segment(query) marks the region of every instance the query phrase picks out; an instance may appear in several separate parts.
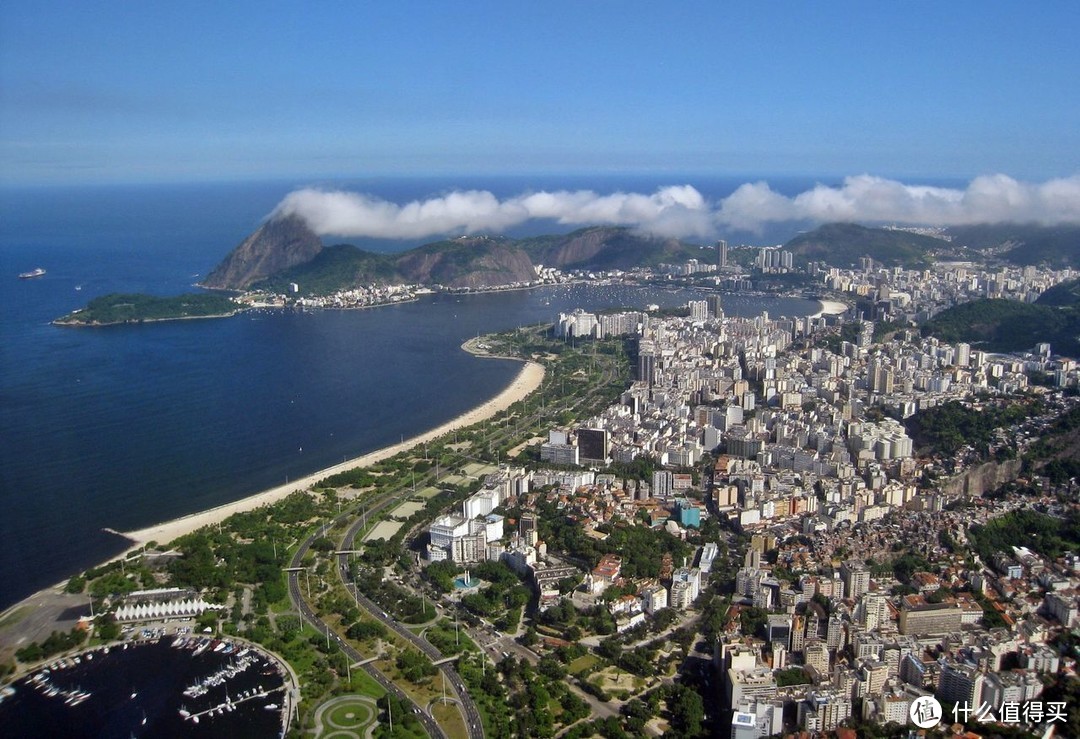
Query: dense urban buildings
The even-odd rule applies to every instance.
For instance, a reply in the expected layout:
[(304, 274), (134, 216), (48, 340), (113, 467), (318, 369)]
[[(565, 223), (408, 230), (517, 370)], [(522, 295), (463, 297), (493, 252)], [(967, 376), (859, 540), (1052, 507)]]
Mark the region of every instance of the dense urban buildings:
[[(667, 608), (690, 615), (715, 566), (717, 543), (706, 541), (691, 562), (676, 562), (632, 578), (625, 576), (623, 556), (609, 553), (585, 572), (559, 560), (525, 523), (495, 544), (489, 516), (505, 498), (492, 497), (491, 486), (514, 489), (512, 503), (527, 512), (552, 502), (589, 537), (605, 538), (611, 526), (641, 526), (692, 540), (705, 523), (749, 537), (750, 545), (734, 577), (733, 611), (764, 612), (762, 630), (745, 634), (737, 625), (715, 645), (720, 697), (731, 714), (731, 736), (766, 736), (794, 728), (825, 733), (851, 720), (906, 723), (909, 707), (920, 696), (990, 708), (996, 717), (1040, 698), (1040, 675), (1053, 674), (1062, 664), (1046, 643), (1054, 628), (1074, 626), (1080, 619), (1078, 558), (1055, 562), (1021, 548), (984, 562), (966, 543), (966, 528), (1015, 510), (1019, 504), (1006, 498), (980, 499), (984, 465), (1017, 458), (1037, 437), (1038, 417), (994, 437), (980, 454), (965, 446), (949, 457), (919, 457), (905, 420), (953, 402), (974, 410), (1004, 407), (1019, 393), (1059, 412), (1076, 406), (1062, 391), (1078, 388), (1078, 365), (1042, 344), (1021, 355), (990, 354), (965, 343), (949, 344), (907, 327), (951, 305), (987, 295), (1029, 301), (1049, 287), (1073, 276), (1070, 270), (984, 269), (951, 263), (929, 270), (878, 269), (867, 259), (859, 270), (811, 269), (831, 289), (874, 303), (873, 315), (726, 317), (719, 296), (688, 303), (685, 317), (656, 317), (640, 310), (598, 316), (581, 310), (560, 316), (555, 333), (566, 338), (635, 337), (638, 350), (633, 381), (615, 404), (570, 426), (553, 429), (539, 446), (539, 468), (505, 468), (465, 505), (464, 516), (446, 516), (431, 527), (430, 557), (472, 562), (484, 550), (469, 537), (485, 536), (487, 558), (504, 559), (533, 579), (547, 609), (563, 599), (545, 572), (575, 573), (592, 599), (618, 585), (620, 597), (605, 601), (621, 634)], [(630, 464), (647, 459), (656, 471), (636, 481), (601, 472), (610, 464)], [(762, 272), (790, 270), (790, 253), (766, 248), (757, 255)], [(922, 567), (899, 576), (893, 565), (905, 553)], [(875, 320), (895, 327), (875, 338)], [(717, 267), (725, 267), (727, 245), (720, 243)], [(1032, 372), (1050, 379), (1049, 386), (1030, 383)], [(797, 725), (784, 725), (785, 706)]]

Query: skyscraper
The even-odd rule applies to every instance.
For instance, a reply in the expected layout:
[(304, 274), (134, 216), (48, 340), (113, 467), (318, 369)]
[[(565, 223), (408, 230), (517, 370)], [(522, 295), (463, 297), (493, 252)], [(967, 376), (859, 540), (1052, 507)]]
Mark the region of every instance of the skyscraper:
[(728, 246), (726, 240), (721, 239), (717, 241), (717, 264), (718, 268), (726, 267), (728, 263)]

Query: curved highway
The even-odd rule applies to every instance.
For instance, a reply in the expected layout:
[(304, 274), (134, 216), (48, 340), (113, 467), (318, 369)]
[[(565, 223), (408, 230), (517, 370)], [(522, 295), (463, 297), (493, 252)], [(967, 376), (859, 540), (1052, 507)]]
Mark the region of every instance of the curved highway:
[[(347, 589), (361, 607), (419, 649), (434, 662), (444, 659), (445, 655), (425, 639), (415, 634), (390, 617), (377, 605), (356, 589), (354, 584), (348, 581), (346, 574), (348, 570), (348, 554), (338, 554), (338, 574)], [(445, 676), (447, 683), (454, 691), (471, 739), (484, 739), (483, 724), (477, 707), (452, 663), (446, 663), (439, 667)], [(341, 550), (351, 550), (356, 535), (363, 525), (363, 521), (356, 521), (346, 532), (342, 540)]]
[[(291, 601), (303, 619), (322, 634), (334, 640), (353, 664), (367, 658), (333, 632), (308, 605), (302, 595), (299, 583), (299, 571), (292, 569), (288, 572), (288, 588)], [(361, 666), (367, 673), (388, 691), (405, 701), (416, 706), (414, 701), (372, 664), (368, 663)], [(299, 568), (304, 557), (315, 539), (323, 535), (328, 528), (324, 524), (300, 544), (290, 563), (290, 568)], [(416, 714), (430, 736), (439, 739), (446, 739), (446, 734), (432, 717), (422, 707), (417, 706)]]

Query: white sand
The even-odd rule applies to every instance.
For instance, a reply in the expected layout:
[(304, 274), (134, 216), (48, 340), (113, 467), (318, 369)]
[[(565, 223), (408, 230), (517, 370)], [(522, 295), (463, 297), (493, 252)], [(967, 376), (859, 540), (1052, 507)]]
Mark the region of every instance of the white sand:
[(828, 315), (837, 315), (845, 313), (848, 309), (847, 305), (841, 302), (829, 300), (819, 300), (821, 308), (818, 312), (809, 317), (814, 318), (819, 318)]
[(133, 540), (135, 549), (151, 541), (164, 544), (203, 527), (221, 522), (235, 513), (248, 511), (280, 500), (297, 491), (305, 490), (326, 477), (360, 467), (368, 466), (458, 429), (467, 427), (491, 417), (526, 397), (541, 385), (545, 373), (543, 365), (527, 361), (513, 382), (496, 397), (441, 426), (402, 442), (324, 469), (290, 483), (267, 490), (235, 502), (135, 531), (122, 533), (123, 537)]

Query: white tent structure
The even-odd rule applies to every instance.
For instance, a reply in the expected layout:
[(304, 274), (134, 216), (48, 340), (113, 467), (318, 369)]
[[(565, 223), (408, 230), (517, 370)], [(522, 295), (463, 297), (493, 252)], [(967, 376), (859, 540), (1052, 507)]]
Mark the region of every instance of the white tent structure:
[(147, 603), (135, 605), (125, 605), (116, 609), (115, 616), (117, 622), (155, 620), (169, 618), (177, 618), (197, 616), (210, 609), (221, 609), (225, 606), (207, 603), (203, 598), (196, 599), (178, 600), (155, 603)]

